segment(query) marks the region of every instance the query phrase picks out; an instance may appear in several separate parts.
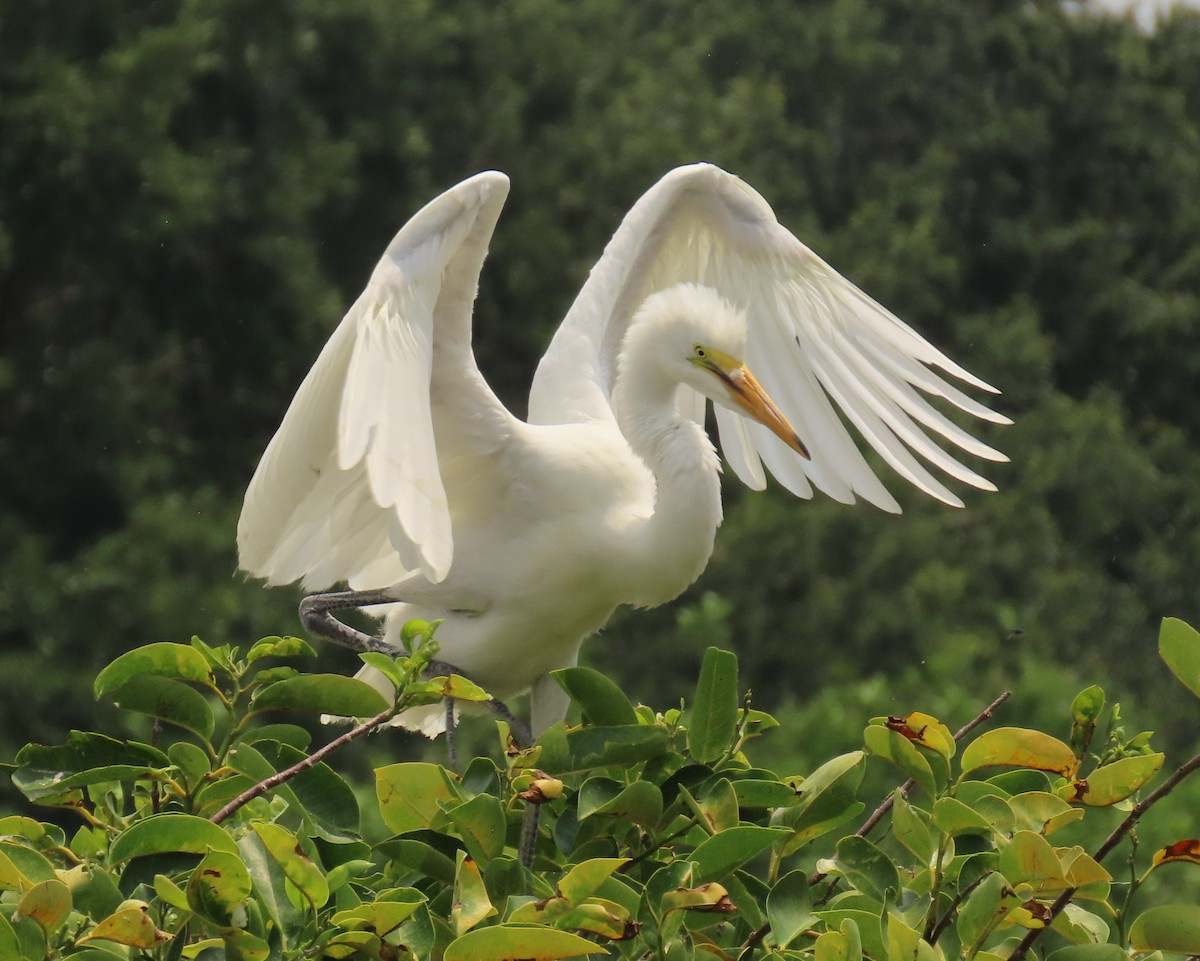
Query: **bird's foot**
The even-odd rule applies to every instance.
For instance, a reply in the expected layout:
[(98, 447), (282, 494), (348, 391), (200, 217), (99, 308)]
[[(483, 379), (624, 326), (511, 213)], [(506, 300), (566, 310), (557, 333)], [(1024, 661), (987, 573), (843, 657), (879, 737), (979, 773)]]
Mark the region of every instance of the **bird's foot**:
[(359, 653), (372, 652), (397, 653), (395, 646), (376, 636), (359, 631), (340, 621), (333, 615), (333, 611), (398, 602), (398, 598), (383, 590), (318, 593), (304, 597), (299, 606), (299, 619), (306, 629), (319, 636)]

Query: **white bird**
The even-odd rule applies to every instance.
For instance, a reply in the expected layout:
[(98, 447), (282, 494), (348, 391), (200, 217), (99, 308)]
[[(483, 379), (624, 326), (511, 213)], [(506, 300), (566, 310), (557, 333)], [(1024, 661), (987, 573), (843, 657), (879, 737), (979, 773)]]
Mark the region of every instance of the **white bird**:
[[(928, 394), (993, 424), (1009, 421), (967, 396), (931, 368), (995, 393), (846, 280), (779, 224), (767, 202), (742, 180), (711, 165), (697, 164), (668, 172), (628, 213), (560, 326), (534, 375), (526, 424), (498, 401), (477, 368), (471, 347), (471, 317), (479, 273), (509, 185), (504, 174), (486, 171), (433, 199), (400, 230), (300, 387), (248, 487), (237, 532), (241, 567), (274, 585), (302, 581), (309, 590), (346, 582), (353, 590), (307, 598), (301, 609), (306, 625), (356, 649), (398, 649), (397, 629), (410, 618), (440, 619), (440, 657), (503, 701), (530, 688), (533, 734), (564, 717), (567, 699), (548, 673), (575, 664), (581, 644), (622, 604), (651, 608), (679, 596), (705, 569), (722, 516), (718, 458), (703, 426), (707, 399), (713, 401), (724, 457), (746, 485), (762, 490), (767, 469), (785, 488), (807, 499), (815, 487), (847, 505), (860, 497), (889, 512), (900, 511), (857, 447), (833, 404), (898, 474), (947, 505), (963, 503), (913, 455), (977, 489), (996, 488), (929, 439), (930, 432), (975, 456), (997, 462), (1007, 458), (965, 432), (927, 401)], [(383, 639), (369, 638), (335, 620), (333, 610), (391, 603)], [(441, 711), (425, 709), (398, 719), (433, 736), (444, 725)], [(391, 690), (369, 667), (359, 674)]]

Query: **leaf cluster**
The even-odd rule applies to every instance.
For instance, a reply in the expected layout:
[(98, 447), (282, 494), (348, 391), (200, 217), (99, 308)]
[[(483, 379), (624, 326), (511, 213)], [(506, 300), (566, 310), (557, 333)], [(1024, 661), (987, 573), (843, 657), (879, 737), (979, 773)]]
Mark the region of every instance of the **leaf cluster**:
[[(1100, 688), (1089, 687), (1072, 701), (1066, 741), (1033, 729), (994, 726), (969, 739), (1004, 697), (956, 733), (927, 713), (871, 719), (861, 749), (829, 759), (809, 772), (781, 775), (751, 762), (753, 743), (776, 723), (740, 696), (735, 656), (710, 647), (691, 703), (660, 712), (634, 704), (606, 677), (583, 667), (557, 672), (580, 720), (551, 727), (529, 748), (518, 748), (500, 722), (502, 760), (476, 756), (461, 773), (420, 760), (377, 768), (374, 798), (385, 836), (364, 837), (359, 794), (328, 762), (333, 749), (412, 706), (448, 697), (471, 701), (488, 697), (463, 678), (424, 676), (436, 652), (436, 625), (421, 624), (409, 636), (412, 648), (396, 658), (368, 655), (396, 685), (392, 699), (360, 681), (279, 664), (312, 653), (298, 638), (266, 637), (246, 651), (204, 644), (150, 644), (119, 657), (96, 678), (96, 694), (165, 725), (153, 744), (76, 731), (58, 746), (28, 745), (10, 768), (13, 781), (33, 804), (69, 811), (82, 824), (71, 834), (54, 822), (16, 815), (0, 818), (0, 956), (18, 958), (284, 959), (305, 957), (466, 961), (606, 955), (634, 959), (870, 959), (1021, 958), (1043, 936), (1056, 961), (1115, 961), (1129, 954), (1200, 953), (1200, 909), (1186, 904), (1141, 904), (1137, 893), (1151, 873), (1200, 863), (1200, 839), (1180, 838), (1141, 864), (1131, 851), (1127, 881), (1101, 863), (1162, 796), (1200, 764), (1197, 755), (1150, 792), (1165, 759), (1142, 733), (1128, 738)], [(1167, 620), (1159, 637), (1163, 660), (1190, 691), (1200, 697), (1200, 635), (1181, 621)], [(274, 718), (281, 709), (370, 717), (312, 752), (305, 729)], [(879, 764), (907, 778), (854, 830), (868, 806), (861, 796), (864, 771)], [(1103, 845), (1089, 852), (1078, 830), (1114, 809), (1123, 817)], [(541, 814), (529, 862), (517, 857), (531, 806)]]

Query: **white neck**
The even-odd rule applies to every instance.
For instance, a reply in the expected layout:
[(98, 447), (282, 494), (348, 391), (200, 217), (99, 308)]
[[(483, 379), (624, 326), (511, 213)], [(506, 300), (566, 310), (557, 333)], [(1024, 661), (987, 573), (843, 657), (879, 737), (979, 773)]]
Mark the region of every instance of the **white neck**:
[(678, 384), (671, 382), (641, 353), (634, 352), (624, 359), (615, 382), (612, 399), (618, 425), (634, 453), (644, 462), (654, 477), (656, 488), (654, 510), (641, 524), (636, 537), (632, 539), (630, 563), (638, 570), (639, 597), (629, 599), (637, 606), (653, 607), (673, 599), (697, 578), (707, 564), (722, 515), (719, 479), (719, 460), (704, 428), (679, 414), (675, 400)]

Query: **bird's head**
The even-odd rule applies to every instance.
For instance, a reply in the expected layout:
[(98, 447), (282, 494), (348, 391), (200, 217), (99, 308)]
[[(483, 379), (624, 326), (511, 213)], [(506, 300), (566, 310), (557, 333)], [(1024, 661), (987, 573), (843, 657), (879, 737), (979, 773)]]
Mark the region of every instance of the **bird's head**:
[(755, 420), (767, 427), (796, 452), (808, 459), (809, 453), (792, 426), (742, 360), (746, 350), (747, 324), (744, 313), (710, 288), (692, 284), (680, 284), (654, 294), (646, 300), (640, 312), (648, 321), (639, 332), (658, 343), (642, 345), (640, 349), (660, 359), (665, 366), (664, 373), (671, 379), (690, 386), (714, 402)]

